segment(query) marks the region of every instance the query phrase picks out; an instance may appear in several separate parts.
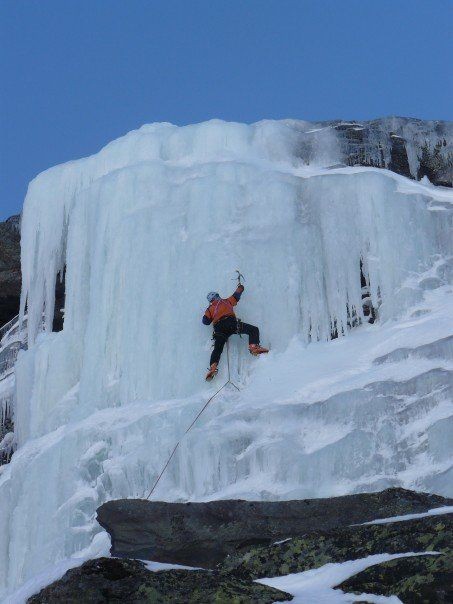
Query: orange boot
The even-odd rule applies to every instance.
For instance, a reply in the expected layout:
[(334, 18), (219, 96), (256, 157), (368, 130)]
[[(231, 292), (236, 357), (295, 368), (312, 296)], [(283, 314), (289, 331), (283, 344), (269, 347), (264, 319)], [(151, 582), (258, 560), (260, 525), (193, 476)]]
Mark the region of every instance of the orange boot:
[(249, 349), (250, 353), (254, 356), (257, 356), (264, 353), (268, 353), (270, 351), (267, 349), (262, 347), (258, 344), (251, 344), (249, 345)]
[(214, 378), (218, 371), (217, 366), (218, 368), (218, 363), (213, 363), (210, 367), (210, 368), (206, 376), (206, 381), (210, 381)]

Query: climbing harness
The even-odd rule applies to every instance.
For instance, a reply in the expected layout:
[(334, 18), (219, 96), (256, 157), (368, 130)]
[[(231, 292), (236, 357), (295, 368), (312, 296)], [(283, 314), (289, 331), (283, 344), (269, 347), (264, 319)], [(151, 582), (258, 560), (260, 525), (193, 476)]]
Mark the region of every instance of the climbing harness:
[[(236, 330), (234, 333), (238, 335), (242, 338), (242, 327), (243, 323), (241, 319), (236, 317), (226, 316), (218, 321), (217, 325), (223, 321), (224, 319), (228, 319), (235, 318), (236, 320)], [(224, 333), (219, 331), (215, 331), (215, 325), (211, 340), (212, 339), (215, 343), (216, 338), (222, 338), (226, 340), (227, 342), (230, 335), (227, 335)]]
[(240, 390), (236, 384), (231, 380), (230, 372), (229, 351), (229, 344), (227, 339), (226, 345), (227, 349), (227, 361), (228, 379), (208, 400), (202, 408), (189, 426), (174, 447), (171, 453), (162, 470), (158, 476), (153, 486), (150, 491), (146, 497), (148, 500), (156, 488), (160, 480), (179, 446), (181, 441), (184, 437), (192, 428), (197, 421), (213, 399), (229, 384), (230, 384), (239, 391)]

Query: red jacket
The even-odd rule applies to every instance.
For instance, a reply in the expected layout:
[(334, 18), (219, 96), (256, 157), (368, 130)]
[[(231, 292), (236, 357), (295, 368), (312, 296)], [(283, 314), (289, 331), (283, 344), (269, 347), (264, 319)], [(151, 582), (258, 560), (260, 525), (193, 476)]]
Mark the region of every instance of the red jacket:
[(203, 318), (203, 323), (207, 325), (214, 323), (214, 325), (224, 318), (230, 316), (235, 318), (233, 307), (236, 306), (241, 296), (243, 290), (243, 286), (239, 286), (233, 294), (233, 295), (225, 299), (218, 298), (213, 300), (205, 312)]

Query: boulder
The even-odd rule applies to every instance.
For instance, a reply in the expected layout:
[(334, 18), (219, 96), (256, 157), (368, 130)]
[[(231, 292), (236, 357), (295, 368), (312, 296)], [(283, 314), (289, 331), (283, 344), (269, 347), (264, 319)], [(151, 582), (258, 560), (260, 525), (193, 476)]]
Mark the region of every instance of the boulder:
[(451, 604), (453, 600), (453, 556), (451, 552), (433, 556), (429, 555), (396, 559), (371, 567), (349, 579), (338, 586), (342, 591), (357, 593), (369, 593), (386, 596), (395, 595), (404, 603), (417, 604)]
[(154, 572), (147, 569), (144, 563), (137, 560), (122, 560), (111, 558), (99, 558), (85, 563), (80, 567), (72, 569), (66, 573), (62, 579), (53, 583), (28, 600), (28, 604), (126, 604), (172, 604), (207, 603), (212, 602), (218, 604), (270, 604), (274, 602), (292, 600), (292, 595), (266, 586), (213, 572), (198, 570), (169, 570)]
[(201, 503), (173, 503), (128, 499), (110, 501), (102, 505), (97, 512), (98, 522), (110, 533), (112, 545), (111, 552), (115, 556), (157, 560), (212, 568), (229, 554), (234, 554), (258, 545), (267, 545), (282, 539), (304, 535), (309, 532), (327, 530), (380, 518), (416, 512), (424, 512), (431, 508), (445, 504), (446, 500), (438, 496), (395, 488), (376, 493), (368, 493), (323, 499), (288, 501), (256, 501), (224, 500)]
[(453, 542), (453, 513), (442, 515), (382, 524), (357, 525), (329, 530), (307, 532), (307, 534), (265, 547), (255, 547), (246, 552), (229, 556), (218, 566), (223, 572), (243, 578), (257, 579), (263, 577), (279, 576), (313, 569), (328, 563), (335, 563), (364, 558), (370, 555), (386, 553), (391, 554), (432, 551), (441, 552), (447, 555)]

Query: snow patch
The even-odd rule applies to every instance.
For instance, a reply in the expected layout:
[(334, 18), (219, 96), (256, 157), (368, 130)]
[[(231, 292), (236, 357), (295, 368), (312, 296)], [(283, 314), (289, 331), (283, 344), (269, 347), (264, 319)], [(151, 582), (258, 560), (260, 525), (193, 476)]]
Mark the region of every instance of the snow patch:
[(448, 514), (453, 513), (453, 506), (443, 506), (435, 508), (423, 513), (419, 513), (409, 514), (379, 519), (374, 520), (363, 523), (359, 525), (382, 524), (397, 522), (406, 521), (428, 517)]
[(154, 561), (150, 561), (142, 560), (144, 562), (147, 569), (153, 572), (158, 572), (172, 570), (206, 570), (199, 567), (193, 567), (184, 565), (165, 563), (158, 562)]

